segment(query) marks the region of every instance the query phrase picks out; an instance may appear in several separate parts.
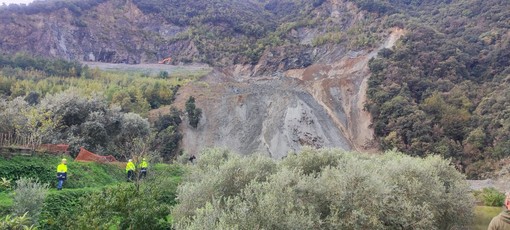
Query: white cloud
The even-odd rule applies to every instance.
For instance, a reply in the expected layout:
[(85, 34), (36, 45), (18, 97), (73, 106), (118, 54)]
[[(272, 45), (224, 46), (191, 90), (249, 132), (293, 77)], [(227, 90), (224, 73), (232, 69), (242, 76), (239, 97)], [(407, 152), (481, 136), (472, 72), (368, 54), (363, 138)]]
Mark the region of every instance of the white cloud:
[(27, 4), (32, 2), (35, 0), (0, 0), (0, 4), (4, 3), (8, 5), (11, 4)]

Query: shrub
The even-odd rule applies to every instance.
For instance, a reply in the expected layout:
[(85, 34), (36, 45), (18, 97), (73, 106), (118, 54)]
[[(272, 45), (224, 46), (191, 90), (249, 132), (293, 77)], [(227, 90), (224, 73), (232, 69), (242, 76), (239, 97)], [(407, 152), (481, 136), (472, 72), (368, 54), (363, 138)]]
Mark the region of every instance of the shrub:
[(2, 177), (0, 183), (0, 192), (6, 191), (10, 190), (12, 186), (11, 181), (13, 180), (9, 179), (8, 179), (4, 177)]
[(13, 205), (12, 208), (15, 215), (21, 216), (27, 213), (34, 223), (36, 223), (38, 219), (40, 213), (42, 209), (43, 203), (46, 197), (48, 190), (48, 184), (40, 183), (37, 179), (25, 178), (21, 178), (16, 181), (16, 187), (14, 191)]
[(349, 153), (338, 150), (319, 150), (305, 149), (301, 154), (291, 155), (279, 162), (257, 156), (243, 157), (235, 156), (225, 151), (211, 150), (202, 154), (196, 166), (191, 168), (178, 190), (179, 203), (172, 211), (175, 229), (402, 229), (445, 229), (462, 228), (469, 224), (473, 202), (463, 175), (450, 166), (449, 162), (438, 157), (414, 158), (390, 151), (382, 156), (373, 156), (356, 153)]
[(484, 188), (482, 191), (481, 195), (484, 205), (489, 206), (493, 206), (498, 207), (503, 206), (505, 198), (505, 194), (501, 193), (494, 188)]
[(178, 179), (170, 177), (162, 177), (150, 182), (145, 180), (139, 184), (123, 184), (111, 188), (107, 188), (100, 192), (94, 193), (82, 199), (83, 205), (73, 228), (84, 229), (169, 229), (170, 225), (166, 219), (170, 211), (170, 207), (175, 201), (175, 196)]
[(197, 128), (198, 126), (198, 124), (202, 115), (202, 111), (201, 109), (196, 107), (195, 102), (195, 98), (191, 96), (190, 96), (188, 100), (186, 102), (185, 108), (186, 112), (188, 115), (189, 123), (193, 128)]
[(81, 210), (83, 204), (83, 200), (82, 198), (86, 197), (94, 192), (97, 192), (97, 189), (93, 188), (86, 188), (82, 189), (64, 190), (52, 193), (49, 193), (44, 202), (43, 208), (40, 216), (39, 225), (42, 229), (70, 229), (74, 226), (74, 222), (77, 216), (82, 215)]
[(33, 225), (31, 224), (31, 220), (27, 213), (25, 213), (21, 216), (14, 216), (8, 215), (4, 217), (4, 218), (0, 220), (0, 229), (17, 230), (33, 230), (38, 229)]

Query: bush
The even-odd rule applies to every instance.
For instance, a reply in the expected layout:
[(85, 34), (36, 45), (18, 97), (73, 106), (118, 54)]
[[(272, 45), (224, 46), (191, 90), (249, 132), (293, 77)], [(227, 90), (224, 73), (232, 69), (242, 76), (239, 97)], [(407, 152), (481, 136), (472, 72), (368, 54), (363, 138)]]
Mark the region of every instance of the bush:
[(0, 229), (17, 230), (33, 230), (38, 229), (31, 224), (31, 220), (27, 213), (25, 213), (21, 216), (14, 216), (8, 215), (4, 217), (4, 218), (0, 220)]
[(139, 184), (122, 184), (118, 186), (105, 189), (82, 199), (83, 204), (74, 226), (75, 229), (169, 229), (170, 225), (167, 219), (170, 208), (175, 202), (175, 196), (177, 187), (178, 179), (170, 177), (161, 177), (150, 182), (145, 180)]
[(155, 164), (151, 166), (146, 179), (133, 184), (122, 183), (115, 186), (103, 188), (89, 188), (66, 190), (50, 193), (45, 201), (39, 224), (42, 229), (106, 229), (110, 227), (114, 229), (169, 229), (169, 224), (167, 217), (171, 205), (175, 205), (176, 192), (180, 177), (184, 173), (184, 169), (178, 165)]
[(13, 206), (12, 205), (13, 213), (17, 215), (17, 216), (21, 216), (27, 213), (34, 223), (36, 223), (43, 206), (43, 203), (46, 197), (48, 190), (48, 184), (40, 183), (37, 179), (25, 178), (21, 178), (16, 181), (16, 187), (14, 191)]
[(175, 229), (402, 229), (446, 229), (461, 228), (468, 225), (472, 214), (473, 200), (463, 175), (450, 166), (449, 162), (438, 157), (414, 158), (390, 151), (381, 157), (355, 153), (347, 153), (340, 150), (318, 150), (306, 149), (299, 154), (291, 155), (279, 162), (257, 156), (239, 157), (225, 151), (211, 150), (202, 154), (196, 166), (191, 168), (178, 190), (179, 203), (172, 211)]
[(77, 216), (82, 215), (81, 210), (83, 203), (83, 198), (95, 192), (99, 189), (91, 188), (86, 188), (84, 189), (63, 190), (53, 193), (49, 193), (44, 202), (43, 208), (40, 216), (39, 225), (42, 229), (71, 229)]
[(22, 177), (29, 178), (37, 178), (39, 182), (46, 183), (50, 183), (55, 180), (56, 172), (56, 166), (58, 165), (59, 159), (55, 157), (36, 157), (38, 158), (23, 156), (15, 156), (7, 160), (5, 157), (0, 157), (0, 177), (2, 177), (11, 180), (16, 180)]
[(196, 107), (195, 102), (195, 98), (191, 96), (190, 96), (188, 100), (186, 102), (185, 108), (186, 112), (188, 115), (189, 123), (193, 128), (197, 128), (198, 126), (198, 124), (202, 115), (202, 111), (201, 109)]
[(8, 179), (4, 177), (2, 177), (0, 183), (0, 192), (8, 191), (11, 190), (12, 186), (12, 180), (10, 179)]
[(482, 191), (481, 195), (484, 205), (488, 206), (492, 206), (499, 207), (503, 206), (505, 199), (505, 194), (501, 193), (494, 188), (484, 188)]

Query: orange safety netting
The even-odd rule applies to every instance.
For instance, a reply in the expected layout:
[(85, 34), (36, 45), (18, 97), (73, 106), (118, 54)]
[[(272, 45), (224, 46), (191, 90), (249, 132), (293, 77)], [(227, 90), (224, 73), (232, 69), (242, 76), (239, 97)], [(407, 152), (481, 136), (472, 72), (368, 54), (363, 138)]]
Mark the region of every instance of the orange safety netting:
[(102, 163), (113, 162), (117, 162), (117, 160), (112, 156), (111, 155), (105, 156), (98, 155), (91, 152), (81, 147), (78, 155), (75, 159), (75, 161), (97, 162)]
[(69, 145), (63, 144), (41, 144), (38, 149), (43, 150), (50, 153), (65, 153), (68, 151)]

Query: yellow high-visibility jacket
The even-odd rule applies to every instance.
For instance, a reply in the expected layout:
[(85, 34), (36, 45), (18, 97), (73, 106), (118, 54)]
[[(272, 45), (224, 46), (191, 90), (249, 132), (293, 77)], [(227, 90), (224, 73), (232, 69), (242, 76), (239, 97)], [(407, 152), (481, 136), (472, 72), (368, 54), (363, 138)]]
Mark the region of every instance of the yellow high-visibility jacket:
[(129, 170), (133, 170), (133, 172), (136, 168), (133, 162), (128, 162), (126, 166), (126, 172), (131, 171)]
[(67, 173), (67, 165), (66, 165), (62, 163), (58, 165), (57, 168), (57, 173)]
[(140, 168), (148, 168), (148, 163), (146, 161), (142, 161), (140, 164)]

